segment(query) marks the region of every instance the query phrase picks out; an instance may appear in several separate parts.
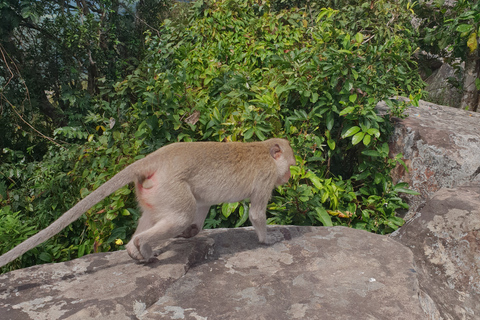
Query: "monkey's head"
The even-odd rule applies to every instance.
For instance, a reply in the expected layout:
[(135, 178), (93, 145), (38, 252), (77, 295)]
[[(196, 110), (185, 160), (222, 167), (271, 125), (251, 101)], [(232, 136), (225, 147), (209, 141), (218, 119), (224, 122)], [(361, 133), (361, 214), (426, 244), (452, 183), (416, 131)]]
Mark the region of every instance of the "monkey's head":
[(283, 139), (275, 139), (274, 144), (270, 148), (270, 153), (275, 161), (277, 167), (278, 177), (277, 176), (276, 186), (281, 185), (287, 183), (291, 176), (290, 167), (296, 165), (295, 157), (292, 149), (288, 141)]

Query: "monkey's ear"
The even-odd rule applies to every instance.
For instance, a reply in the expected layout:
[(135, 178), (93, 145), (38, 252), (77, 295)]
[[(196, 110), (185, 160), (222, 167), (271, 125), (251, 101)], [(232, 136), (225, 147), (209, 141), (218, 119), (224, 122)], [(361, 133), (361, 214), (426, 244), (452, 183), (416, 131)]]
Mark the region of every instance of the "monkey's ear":
[(272, 157), (276, 160), (278, 160), (282, 155), (282, 151), (279, 145), (277, 144), (276, 144), (270, 148), (270, 153)]

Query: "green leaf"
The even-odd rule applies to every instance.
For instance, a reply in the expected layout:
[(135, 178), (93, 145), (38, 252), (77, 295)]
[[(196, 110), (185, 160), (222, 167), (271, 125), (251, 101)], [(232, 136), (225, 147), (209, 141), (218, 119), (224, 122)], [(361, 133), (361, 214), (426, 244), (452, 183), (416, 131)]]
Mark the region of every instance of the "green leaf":
[(367, 146), (370, 144), (371, 140), (371, 135), (365, 134), (365, 136), (363, 140), (364, 145)]
[(91, 192), (86, 188), (81, 188), (80, 193), (81, 197), (84, 198)]
[(330, 215), (327, 212), (323, 207), (316, 207), (315, 210), (317, 214), (316, 217), (324, 226), (328, 227), (333, 226)]
[(45, 252), (42, 252), (41, 254), (40, 252), (39, 259), (45, 262), (52, 262), (52, 257), (49, 253)]
[(333, 112), (329, 112), (327, 115), (326, 120), (326, 125), (328, 130), (331, 130), (333, 128), (334, 122)]
[(409, 184), (406, 182), (401, 182), (397, 184), (394, 186), (394, 189), (398, 187), (399, 188), (408, 188)]
[(323, 185), (321, 179), (312, 172), (310, 171), (306, 174), (305, 178), (308, 178), (313, 184), (317, 189), (322, 189), (323, 187)]
[(369, 210), (362, 210), (362, 218), (364, 221), (368, 221), (370, 218)]
[(364, 38), (363, 34), (362, 34), (358, 32), (355, 36), (355, 41), (360, 44), (360, 42), (361, 44)]
[(254, 131), (254, 129), (252, 128), (248, 129), (244, 134), (244, 138), (247, 140), (251, 139), (253, 135)]
[(234, 202), (236, 203), (225, 203), (223, 204), (221, 209), (223, 216), (227, 218), (236, 210), (239, 205), (239, 202)]
[(351, 136), (355, 134), (359, 131), (360, 131), (360, 127), (356, 126), (354, 126), (350, 128), (341, 136), (344, 138), (350, 137)]
[(328, 19), (329, 18), (333, 15), (333, 14), (338, 12), (338, 10), (334, 10), (330, 8), (322, 8), (319, 13), (316, 20), (317, 24), (326, 14)]
[(363, 140), (365, 133), (363, 132), (359, 132), (353, 136), (352, 140), (352, 144), (355, 145), (359, 143)]
[(294, 176), (299, 174), (300, 172), (300, 168), (297, 166), (291, 166), (290, 169), (292, 175)]
[[(343, 41), (343, 47), (346, 49), (348, 49), (350, 46), (350, 39), (351, 39), (349, 34), (347, 33), (345, 36), (345, 37)], [(346, 53), (348, 52), (343, 52), (348, 50), (338, 50), (340, 51), (338, 52)]]
[(386, 225), (387, 225), (394, 230), (397, 230), (398, 228), (398, 226), (394, 223), (388, 220), (386, 221)]
[(327, 143), (330, 149), (333, 150), (335, 149), (335, 145), (336, 145), (334, 140), (327, 140)]
[(420, 193), (418, 192), (407, 188), (395, 187), (394, 189), (396, 192), (408, 194), (415, 195), (420, 195)]
[(342, 116), (346, 114), (348, 114), (352, 113), (355, 109), (355, 107), (348, 107), (344, 109), (340, 112), (340, 114), (338, 115)]
[(78, 251), (77, 255), (78, 257), (82, 257), (85, 253), (85, 246), (86, 244), (85, 243), (78, 246)]
[(396, 216), (391, 216), (393, 217), (389, 217), (388, 220), (393, 223), (397, 226), (401, 226), (405, 223), (404, 219), (401, 218)]
[(367, 230), (368, 232), (368, 229), (366, 227), (366, 223), (360, 222), (358, 223), (356, 223), (353, 227), (353, 228), (363, 230)]
[(127, 187), (129, 186), (124, 186), (126, 187), (123, 187), (115, 192), (115, 194), (123, 195), (127, 195), (131, 193), (131, 190)]
[(386, 155), (388, 155), (389, 151), (389, 147), (388, 143), (383, 143), (381, 147), (381, 151)]
[(466, 24), (463, 24), (459, 25), (456, 29), (456, 31), (462, 33), (466, 32), (470, 32), (472, 30), (473, 26), (471, 25)]
[(255, 129), (255, 133), (258, 138), (262, 141), (266, 140), (266, 138), (264, 134), (263, 135), (262, 131), (257, 129), (256, 131)]
[(355, 80), (359, 79), (358, 78), (358, 73), (353, 69), (351, 69), (352, 74)]
[(353, 87), (353, 81), (349, 80), (347, 80), (344, 85), (344, 89), (347, 91), (350, 91)]
[(240, 216), (241, 218), (235, 225), (236, 228), (242, 226), (247, 220), (249, 216), (249, 206), (244, 203), (243, 204), (239, 210)]
[(384, 178), (382, 174), (378, 172), (376, 172), (374, 178), (374, 183), (377, 184), (378, 184), (384, 180)]
[(117, 216), (117, 214), (114, 210), (113, 212), (107, 212), (106, 217), (105, 215), (106, 219), (110, 220), (114, 220)]
[(367, 134), (372, 135), (373, 135), (377, 138), (381, 137), (380, 136), (380, 133), (378, 129), (374, 128), (371, 128), (367, 130)]
[(365, 150), (361, 152), (363, 153), (362, 154), (367, 156), (374, 157), (381, 157), (381, 155), (378, 151), (374, 150)]
[(349, 96), (349, 101), (353, 103), (355, 102), (357, 98), (357, 94), (353, 94)]
[(106, 241), (106, 243), (110, 243), (116, 240), (117, 239), (122, 239), (122, 240), (126, 239), (127, 226), (123, 226), (114, 229), (109, 237)]

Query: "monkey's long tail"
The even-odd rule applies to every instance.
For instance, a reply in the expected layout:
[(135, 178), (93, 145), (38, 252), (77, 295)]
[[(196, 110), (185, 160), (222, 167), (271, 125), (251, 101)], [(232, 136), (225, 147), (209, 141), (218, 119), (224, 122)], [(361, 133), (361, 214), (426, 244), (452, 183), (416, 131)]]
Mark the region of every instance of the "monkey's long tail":
[(52, 224), (26, 240), (0, 257), (0, 267), (1, 267), (12, 261), (26, 252), (47, 240), (57, 234), (67, 226), (76, 220), (85, 212), (94, 205), (96, 204), (121, 187), (133, 181), (134, 181), (135, 175), (132, 166), (137, 164), (138, 162), (129, 166), (118, 173), (113, 177), (75, 205), (61, 216)]

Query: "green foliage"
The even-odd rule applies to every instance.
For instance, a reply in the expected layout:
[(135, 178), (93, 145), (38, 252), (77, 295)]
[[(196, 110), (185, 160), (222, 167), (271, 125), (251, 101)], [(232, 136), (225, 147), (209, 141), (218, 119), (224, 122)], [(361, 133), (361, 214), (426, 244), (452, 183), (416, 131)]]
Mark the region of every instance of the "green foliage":
[[(11, 184), (8, 198), (3, 201), (3, 212), (8, 219), (8, 223), (2, 224), (7, 231), (0, 229), (0, 236), (11, 237), (11, 241), (6, 241), (0, 249), (6, 252), (27, 237), (50, 224), (92, 190), (96, 189), (128, 164), (141, 157), (139, 148), (142, 142), (128, 137), (128, 128), (124, 126), (122, 131), (111, 130), (81, 146), (73, 146), (68, 149), (60, 149), (53, 147), (42, 162), (14, 166), (7, 164), (0, 165), (0, 170)], [(66, 261), (90, 253), (123, 249), (122, 245), (115, 244), (117, 239), (124, 241), (132, 235), (139, 216), (131, 188), (126, 186), (115, 192), (112, 196), (90, 209), (77, 221), (65, 229), (58, 235), (8, 265), (4, 271), (40, 263)], [(16, 223), (22, 223), (25, 227), (9, 229)], [(20, 211), (21, 215), (8, 216), (13, 211)], [(12, 237), (12, 231), (16, 236)]]
[[(74, 177), (78, 177), (81, 183), (80, 195), (83, 198), (104, 183), (129, 164), (143, 157), (140, 152), (141, 140), (135, 140), (133, 137), (129, 138), (128, 127), (121, 131), (113, 130), (105, 133), (85, 146), (71, 173)], [(136, 206), (132, 186), (124, 186), (118, 190), (111, 196), (89, 209), (85, 215), (85, 239), (93, 240), (93, 245), (81, 247), (78, 252), (78, 256), (93, 252), (109, 251), (124, 248), (115, 244), (115, 240), (119, 239), (123, 241), (130, 237), (133, 232), (140, 214)]]
[[(477, 43), (480, 31), (480, 3), (465, 0), (456, 1), (451, 5), (437, 2), (431, 3), (422, 3), (414, 8), (421, 21), (420, 30), (421, 48), (428, 52), (440, 55), (444, 61), (456, 67), (458, 73), (461, 73), (460, 63), (469, 60), (478, 61)], [(463, 86), (452, 79), (452, 83), (460, 88)]]
[[(24, 222), (19, 212), (12, 212), (10, 206), (0, 207), (0, 255), (6, 252), (10, 249), (24, 241), (32, 235), (36, 233), (35, 226)], [(22, 267), (20, 260), (27, 260), (31, 252), (30, 252), (10, 263), (8, 266), (0, 268), (2, 273)]]
[(421, 27), (423, 44), (426, 50), (430, 52), (441, 53), (448, 61), (457, 58), (461, 58), (465, 60), (466, 56), (477, 48), (477, 41), (480, 25), (480, 2), (461, 0), (455, 2), (453, 6), (446, 6), (442, 3), (424, 3), (416, 8), (418, 15), (423, 18)]
[[(147, 36), (150, 54), (135, 73), (117, 86), (114, 101), (120, 105), (128, 98), (134, 110), (146, 120), (140, 123), (137, 133), (152, 150), (170, 141), (214, 140), (221, 141), (243, 141), (262, 140), (272, 136), (289, 136), (298, 156), (298, 165), (291, 183), (279, 189), (269, 210), (269, 222), (280, 224), (343, 224), (381, 233), (394, 231), (401, 222), (394, 215), (396, 209), (406, 207), (397, 194), (405, 189), (393, 186), (388, 172), (400, 161), (400, 157), (388, 160), (388, 141), (389, 123), (377, 115), (374, 109), (378, 101), (387, 99), (393, 115), (402, 116), (404, 104), (387, 98), (414, 91), (413, 100), (418, 100), (421, 84), (410, 56), (414, 49), (406, 36), (413, 33), (401, 24), (391, 29), (379, 24), (380, 34), (373, 23), (368, 30), (352, 30), (344, 15), (332, 9), (322, 9), (314, 15), (295, 8), (278, 12), (270, 11), (267, 5), (240, 1), (223, 1), (212, 3), (196, 1), (187, 20), (166, 20), (160, 37)], [(234, 204), (212, 209), (206, 226), (236, 226), (246, 222), (244, 205)], [(412, 13), (405, 5), (403, 13), (397, 3), (394, 7), (406, 18)]]
[[(148, 20), (149, 28), (156, 28), (161, 22), (161, 17), (168, 13), (170, 7), (166, 1), (142, 1), (135, 4), (131, 1), (109, 1), (99, 0), (74, 2), (60, 5), (57, 1), (11, 0), (0, 0), (0, 84), (0, 129), (0, 147), (22, 152), (26, 161), (41, 160), (48, 148), (48, 140), (38, 132), (51, 137), (56, 128), (65, 126), (78, 127), (84, 131), (93, 130), (85, 126), (83, 119), (91, 110), (91, 100), (99, 91), (99, 87), (105, 83), (110, 84), (122, 79), (136, 67), (144, 52), (143, 34)], [(155, 7), (156, 11), (146, 17), (144, 13)], [(0, 161), (4, 162), (8, 160), (0, 152)]]
[[(76, 200), (71, 198), (71, 194), (75, 192), (75, 185), (71, 184), (67, 172), (76, 156), (75, 150), (63, 150), (59, 154), (56, 147), (52, 147), (43, 162), (29, 163), (23, 163), (19, 161), (14, 165), (6, 162), (0, 166), (2, 181), (8, 188), (7, 196), (1, 203), (0, 212), (4, 213), (2, 224), (3, 228), (0, 232), (0, 237), (8, 238), (8, 241), (1, 241), (3, 245), (1, 249), (3, 253), (9, 250), (32, 234), (46, 227), (58, 217), (60, 213), (69, 208)], [(59, 236), (48, 241), (27, 253), (1, 270), (5, 271), (49, 261), (63, 261), (71, 259), (69, 246), (64, 243), (72, 229), (79, 226), (81, 222), (76, 222), (70, 227), (61, 232)]]
[[(111, 87), (107, 81), (97, 94), (84, 126), (74, 125), (56, 130), (56, 136), (72, 141), (88, 139), (83, 145), (73, 145), (63, 150), (53, 147), (42, 162), (13, 166), (5, 163), (0, 168), (9, 191), (5, 204), (32, 218), (32, 224), (41, 228), (130, 163), (165, 144), (177, 141), (212, 140), (221, 141), (254, 141), (276, 136), (289, 138), (296, 153), (297, 166), (292, 167), (292, 181), (276, 190), (268, 207), (268, 222), (274, 224), (318, 225), (344, 225), (380, 233), (388, 233), (398, 228), (404, 221), (395, 216), (395, 210), (407, 207), (397, 193), (409, 191), (404, 184), (393, 185), (389, 173), (401, 160), (401, 155), (390, 160), (387, 141), (391, 129), (388, 119), (378, 116), (374, 108), (380, 100), (387, 100), (393, 115), (401, 116), (404, 105), (389, 98), (412, 93), (413, 100), (419, 99), (421, 84), (411, 57), (413, 50), (408, 20), (410, 12), (404, 1), (376, 1), (372, 8), (363, 4), (360, 11), (355, 11), (354, 5), (346, 6), (344, 11), (313, 6), (307, 10), (295, 8), (274, 10), (264, 1), (223, 0), (213, 2), (195, 1), (188, 13), (178, 11), (175, 19), (167, 20), (155, 35), (146, 33), (147, 54), (137, 69)], [(88, 211), (79, 221), (36, 250), (46, 254), (29, 263), (44, 261), (60, 261), (88, 253), (123, 248), (115, 244), (116, 239), (127, 240), (133, 231), (138, 215), (131, 186), (126, 186)], [(248, 224), (248, 202), (243, 202), (212, 207), (205, 227), (235, 227)], [(378, 17), (381, 11), (396, 19), (394, 27)], [(12, 162), (19, 162), (16, 153), (11, 151)], [(352, 19), (362, 15), (362, 23)]]
[[(451, 3), (437, 2), (422, 2), (415, 9), (420, 21), (419, 29), (421, 33), (420, 42), (423, 52), (432, 53), (442, 58), (442, 60), (455, 68), (456, 76), (448, 78), (450, 85), (459, 89), (462, 94), (460, 107), (469, 110), (476, 111), (478, 107), (478, 91), (480, 87), (478, 38), (480, 33), (480, 3), (476, 1), (459, 0)], [(423, 64), (424, 71), (427, 76), (432, 72), (431, 67), (436, 68), (439, 62), (430, 65), (428, 57)], [(420, 59), (425, 58), (419, 54)]]

